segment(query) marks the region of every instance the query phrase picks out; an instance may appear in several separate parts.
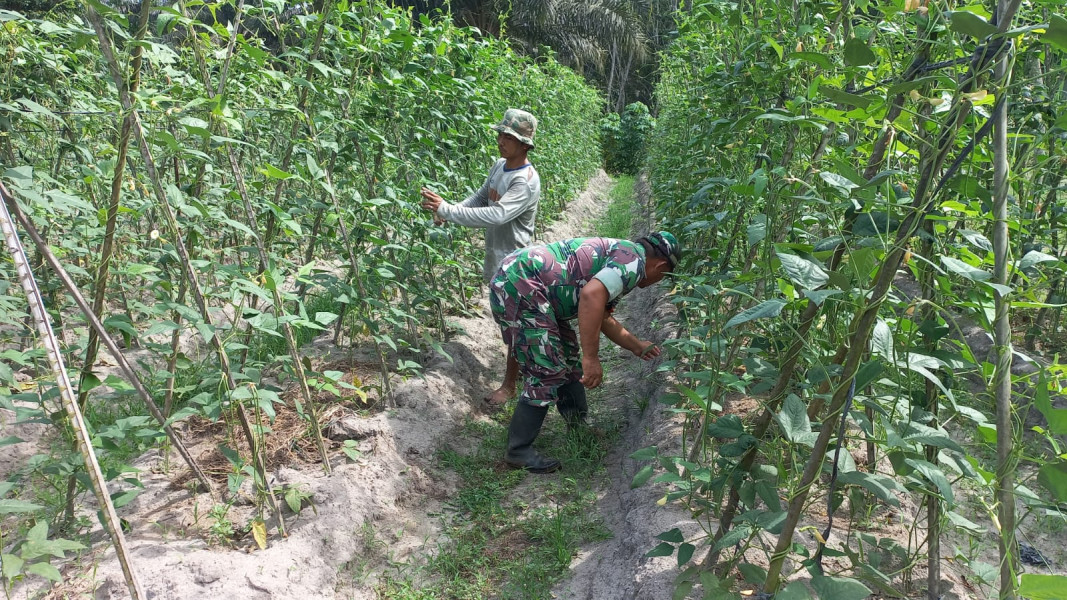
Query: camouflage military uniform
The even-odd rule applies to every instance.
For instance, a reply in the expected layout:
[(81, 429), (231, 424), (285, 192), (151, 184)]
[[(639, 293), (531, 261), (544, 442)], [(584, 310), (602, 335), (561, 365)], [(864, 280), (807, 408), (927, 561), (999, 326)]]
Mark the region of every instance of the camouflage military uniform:
[(490, 284), (490, 302), (494, 318), (500, 326), (505, 343), (514, 351), (524, 378), (524, 387), (520, 400), (535, 406), (547, 406), (556, 401), (556, 390), (559, 386), (581, 378), (580, 348), (575, 330), (569, 322), (578, 317), (578, 303), (581, 289), (594, 278), (602, 281), (609, 293), (608, 311), (612, 310), (620, 297), (633, 290), (645, 276), (645, 250), (641, 245), (630, 241), (605, 238), (575, 238), (541, 246), (535, 246), (517, 250), (506, 257)]

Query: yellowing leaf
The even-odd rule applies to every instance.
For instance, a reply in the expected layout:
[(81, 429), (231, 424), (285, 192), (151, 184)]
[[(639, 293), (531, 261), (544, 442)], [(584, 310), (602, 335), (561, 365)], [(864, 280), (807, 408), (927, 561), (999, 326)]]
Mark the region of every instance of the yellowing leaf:
[(910, 92), (910, 96), (913, 101), (919, 101), (922, 97), (918, 91), (914, 89), (913, 88)]
[(966, 93), (962, 95), (964, 98), (972, 102), (977, 102), (983, 100), (989, 93), (985, 90), (981, 90), (974, 92), (970, 93)]
[(904, 11), (907, 12), (915, 10), (920, 7), (920, 0), (905, 0), (904, 7)]
[(267, 532), (265, 523), (261, 520), (258, 519), (252, 522), (252, 529), (253, 537), (261, 550), (265, 550), (267, 547)]
[(663, 497), (657, 501), (657, 505), (662, 506), (666, 505), (667, 500), (667, 496)]

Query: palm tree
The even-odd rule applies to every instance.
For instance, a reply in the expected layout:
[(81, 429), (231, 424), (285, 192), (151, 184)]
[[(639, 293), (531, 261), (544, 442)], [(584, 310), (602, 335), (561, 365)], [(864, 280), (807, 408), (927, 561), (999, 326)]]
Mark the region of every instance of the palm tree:
[[(414, 10), (417, 14), (438, 12), (450, 14), (457, 24), (475, 27), (487, 35), (508, 37), (520, 52), (536, 55), (550, 47), (559, 62), (572, 67), (605, 90), (609, 109), (621, 110), (633, 94), (628, 92), (632, 74), (640, 72), (647, 78), (655, 69), (651, 68), (657, 51), (665, 44), (664, 32), (669, 32), (680, 0), (393, 0), (393, 4)], [(651, 88), (650, 82), (642, 81), (640, 86), (646, 97)]]

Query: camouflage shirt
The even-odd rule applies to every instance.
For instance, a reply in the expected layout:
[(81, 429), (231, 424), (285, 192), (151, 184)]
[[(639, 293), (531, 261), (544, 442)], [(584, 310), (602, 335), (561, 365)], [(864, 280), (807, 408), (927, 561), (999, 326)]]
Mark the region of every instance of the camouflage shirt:
[(642, 246), (631, 241), (606, 238), (575, 238), (540, 246), (533, 246), (515, 251), (504, 259), (499, 273), (493, 285), (503, 284), (506, 293), (530, 298), (535, 289), (543, 287), (550, 306), (541, 308), (543, 312), (551, 311), (557, 320), (569, 320), (577, 317), (580, 291), (592, 279), (599, 279), (608, 290), (609, 296), (607, 307), (611, 311), (620, 298), (634, 289), (645, 276), (645, 252)]

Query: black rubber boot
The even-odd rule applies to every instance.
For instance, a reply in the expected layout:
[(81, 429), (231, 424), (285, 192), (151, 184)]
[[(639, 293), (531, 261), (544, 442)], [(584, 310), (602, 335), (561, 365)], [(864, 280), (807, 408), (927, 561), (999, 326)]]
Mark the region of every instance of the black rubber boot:
[(548, 408), (532, 406), (519, 400), (516, 404), (514, 413), (508, 429), (508, 442), (505, 463), (512, 468), (521, 468), (533, 473), (543, 474), (553, 472), (561, 468), (561, 463), (557, 460), (541, 456), (532, 446), (541, 429)]
[(557, 408), (560, 414), (564, 419), (569, 429), (588, 425), (586, 418), (588, 413), (588, 409), (585, 386), (579, 381), (573, 381), (559, 387), (558, 394)]

